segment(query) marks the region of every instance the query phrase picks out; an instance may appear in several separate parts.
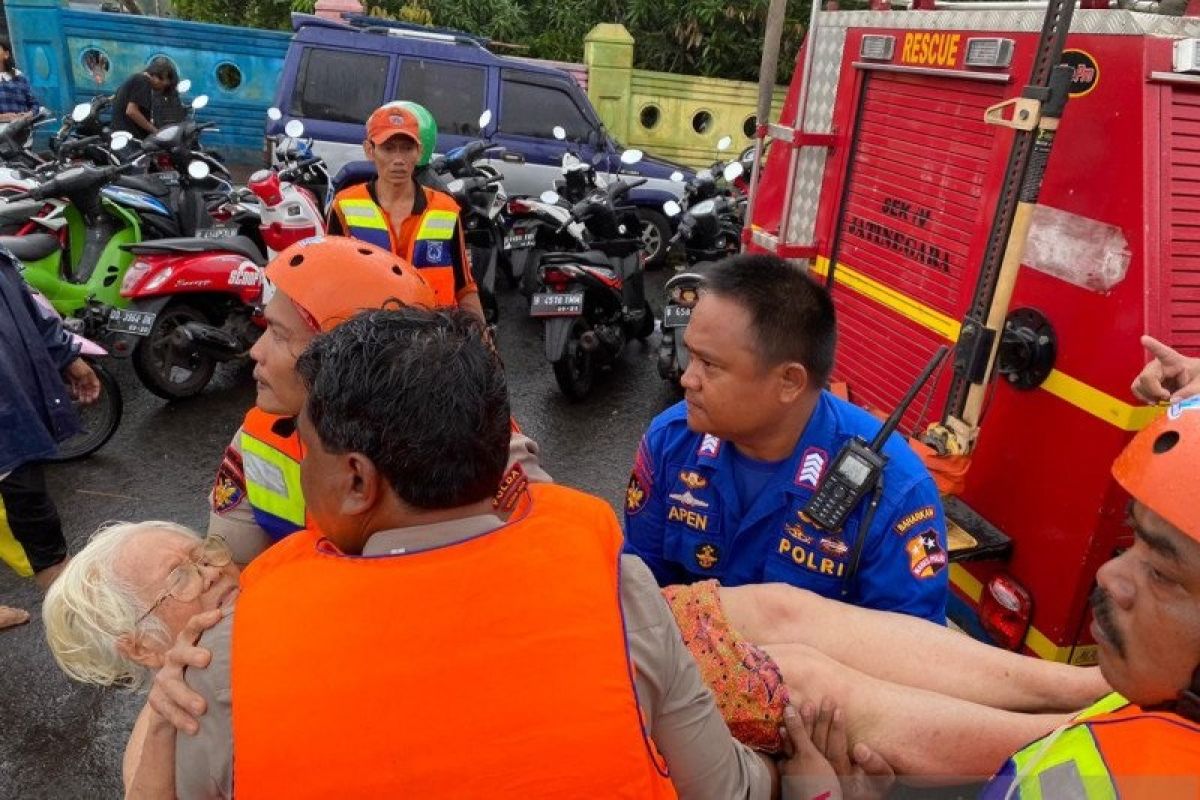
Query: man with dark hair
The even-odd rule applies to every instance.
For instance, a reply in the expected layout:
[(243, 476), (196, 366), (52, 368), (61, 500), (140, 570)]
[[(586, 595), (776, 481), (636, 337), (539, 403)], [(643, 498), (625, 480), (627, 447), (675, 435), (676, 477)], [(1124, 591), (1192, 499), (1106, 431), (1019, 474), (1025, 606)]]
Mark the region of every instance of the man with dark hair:
[(638, 449), (626, 496), (626, 552), (642, 557), (661, 585), (689, 584), (705, 606), (721, 608), (735, 628), (751, 638), (771, 628), (770, 607), (754, 601), (754, 592), (722, 589), (719, 602), (713, 598), (716, 588), (771, 582), (785, 583), (865, 607), (902, 612), (944, 624), (948, 577), (945, 522), (933, 479), (900, 437), (894, 435), (883, 448), (888, 460), (877, 492), (856, 505), (841, 531), (822, 530), (802, 512), (843, 446), (857, 435), (870, 441), (881, 426), (877, 418), (824, 390), (833, 369), (836, 340), (835, 310), (828, 293), (799, 268), (771, 255), (739, 255), (719, 263), (710, 271), (684, 337), (692, 359), (682, 379), (686, 399), (658, 416), (650, 425)]
[(172, 93), (179, 81), (177, 69), (170, 59), (160, 56), (151, 60), (146, 69), (130, 77), (118, 89), (114, 96), (112, 130), (128, 132), (138, 139), (157, 132), (158, 128), (153, 120), (154, 95)]
[(247, 797), (375, 796), (524, 798), (601, 797), (765, 798), (773, 792), (773, 764), (732, 738), (685, 647), (651, 574), (638, 560), (620, 555), (621, 529), (607, 503), (566, 487), (525, 481), (519, 469), (508, 469), (509, 406), (503, 368), (482, 327), (468, 311), (407, 308), (363, 313), (313, 340), (296, 365), (309, 393), (298, 423), (304, 449), (301, 478), (312, 526), (277, 543), (244, 570), (235, 613), (204, 634), (203, 649), (189, 646), (216, 615), (195, 617), (166, 658), (150, 702), (194, 737), (159, 729), (144, 746), (161, 767), (164, 744), (175, 742), (174, 776), (156, 783), (164, 797)]

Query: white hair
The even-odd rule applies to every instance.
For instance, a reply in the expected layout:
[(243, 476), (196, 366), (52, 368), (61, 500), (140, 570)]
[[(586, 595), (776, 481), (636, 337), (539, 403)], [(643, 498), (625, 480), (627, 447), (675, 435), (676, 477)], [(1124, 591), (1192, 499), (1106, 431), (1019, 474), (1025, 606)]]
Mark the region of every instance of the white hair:
[[(148, 608), (130, 584), (116, 575), (115, 566), (120, 549), (132, 536), (150, 530), (166, 530), (199, 539), (198, 533), (172, 522), (147, 521), (138, 523), (110, 523), (98, 529), (83, 549), (71, 559), (46, 593), (42, 614), (47, 640), (57, 662), (68, 676), (83, 683), (139, 689), (152, 677), (148, 669), (126, 657), (117, 646), (122, 637), (137, 638), (139, 626), (137, 620)], [(169, 633), (159, 617), (151, 615), (140, 626), (141, 634), (155, 638), (165, 645), (169, 644)]]

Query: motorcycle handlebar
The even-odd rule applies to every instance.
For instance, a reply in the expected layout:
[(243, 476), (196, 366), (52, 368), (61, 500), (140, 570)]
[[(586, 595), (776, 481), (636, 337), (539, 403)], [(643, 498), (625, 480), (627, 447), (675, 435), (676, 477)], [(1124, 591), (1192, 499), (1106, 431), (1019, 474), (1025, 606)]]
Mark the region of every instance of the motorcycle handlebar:
[(322, 158), (315, 156), (303, 159), (292, 166), (280, 171), (279, 176), (279, 180), (292, 180), (299, 175), (305, 170), (317, 163), (321, 162)]

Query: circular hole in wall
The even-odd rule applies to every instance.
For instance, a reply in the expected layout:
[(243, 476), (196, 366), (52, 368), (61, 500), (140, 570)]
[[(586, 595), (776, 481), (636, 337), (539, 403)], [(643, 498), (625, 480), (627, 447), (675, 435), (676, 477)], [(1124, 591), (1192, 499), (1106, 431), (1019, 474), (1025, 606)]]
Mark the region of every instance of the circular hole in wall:
[(243, 78), (242, 71), (235, 64), (228, 62), (224, 62), (217, 66), (216, 71), (216, 77), (219, 84), (222, 88), (228, 91), (234, 91), (242, 84)]
[(707, 133), (712, 127), (713, 123), (713, 118), (710, 112), (702, 110), (696, 113), (692, 119), (692, 127), (695, 132), (699, 134)]
[(648, 130), (654, 129), (660, 121), (661, 114), (660, 109), (655, 105), (651, 104), (642, 108), (639, 116), (639, 120), (642, 127)]
[(104, 52), (96, 48), (88, 48), (81, 55), (81, 63), (83, 67), (90, 75), (96, 85), (102, 84), (106, 79), (107, 75), (111, 68), (110, 60)]

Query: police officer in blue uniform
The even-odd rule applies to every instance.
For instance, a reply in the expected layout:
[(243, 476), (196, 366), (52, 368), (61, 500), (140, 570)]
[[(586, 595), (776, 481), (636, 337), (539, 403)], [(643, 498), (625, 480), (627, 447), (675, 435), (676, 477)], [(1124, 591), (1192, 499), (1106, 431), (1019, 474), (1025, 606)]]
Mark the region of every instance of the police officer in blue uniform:
[(857, 435), (869, 441), (882, 425), (874, 416), (824, 390), (833, 367), (836, 338), (835, 310), (828, 293), (798, 268), (774, 256), (740, 255), (713, 266), (684, 336), (692, 359), (682, 379), (686, 399), (655, 418), (640, 443), (625, 499), (626, 551), (643, 558), (662, 586), (716, 578), (724, 587), (778, 581), (866, 607), (901, 612), (944, 624), (948, 584), (946, 528), (938, 490), (924, 466), (899, 435), (893, 435), (882, 449), (887, 459), (877, 496), (868, 495), (854, 508), (841, 531), (821, 530), (801, 513), (844, 444)]

